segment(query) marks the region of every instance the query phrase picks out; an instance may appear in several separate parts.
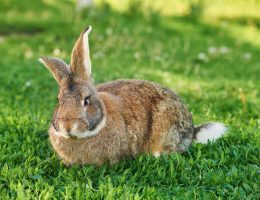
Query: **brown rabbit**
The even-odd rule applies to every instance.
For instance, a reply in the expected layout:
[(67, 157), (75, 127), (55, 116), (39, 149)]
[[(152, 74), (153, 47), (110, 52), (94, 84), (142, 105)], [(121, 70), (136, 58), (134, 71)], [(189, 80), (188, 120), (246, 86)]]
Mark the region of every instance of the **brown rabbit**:
[(106, 161), (113, 163), (117, 162), (121, 159), (130, 156), (135, 156), (141, 153), (151, 153), (156, 157), (163, 153), (178, 152), (182, 152), (186, 150), (194, 140), (202, 143), (219, 138), (226, 130), (225, 126), (219, 123), (209, 123), (194, 128), (191, 114), (177, 95), (170, 90), (158, 84), (141, 80), (119, 80), (106, 83), (95, 87), (91, 78), (91, 65), (89, 53), (88, 36), (91, 30), (90, 25), (86, 30), (81, 33), (72, 51), (70, 66), (58, 58), (43, 57), (39, 59), (50, 71), (58, 83), (60, 88), (58, 97), (59, 101), (59, 105), (54, 112), (53, 119), (49, 130), (50, 140), (54, 149), (66, 165), (77, 164), (95, 164), (100, 165)]

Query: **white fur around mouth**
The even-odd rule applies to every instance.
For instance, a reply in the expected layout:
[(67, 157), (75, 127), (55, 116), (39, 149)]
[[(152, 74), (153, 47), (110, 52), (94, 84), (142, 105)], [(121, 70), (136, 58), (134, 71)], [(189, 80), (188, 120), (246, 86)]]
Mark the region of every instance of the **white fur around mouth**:
[(101, 121), (94, 130), (87, 130), (83, 132), (79, 132), (76, 130), (77, 126), (75, 126), (75, 129), (74, 127), (69, 135), (67, 131), (66, 132), (62, 131), (63, 132), (59, 131), (57, 132), (54, 128), (54, 133), (59, 136), (66, 138), (68, 138), (75, 137), (79, 139), (88, 137), (96, 135), (102, 130), (105, 125), (106, 121), (106, 117), (103, 117), (103, 119)]

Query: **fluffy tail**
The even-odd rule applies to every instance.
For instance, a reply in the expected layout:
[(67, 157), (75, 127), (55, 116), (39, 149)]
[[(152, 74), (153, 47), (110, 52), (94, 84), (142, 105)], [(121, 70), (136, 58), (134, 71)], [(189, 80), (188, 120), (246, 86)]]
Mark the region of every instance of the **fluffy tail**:
[(227, 128), (224, 124), (216, 122), (211, 122), (209, 123), (203, 124), (195, 127), (195, 142), (205, 144), (209, 141), (213, 141), (216, 140), (224, 135), (227, 130)]

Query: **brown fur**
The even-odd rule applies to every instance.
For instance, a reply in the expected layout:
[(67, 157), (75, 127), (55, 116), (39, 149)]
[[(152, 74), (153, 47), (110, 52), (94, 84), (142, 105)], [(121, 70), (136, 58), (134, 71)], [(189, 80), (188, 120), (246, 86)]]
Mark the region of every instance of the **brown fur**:
[(140, 153), (153, 153), (157, 151), (160, 153), (179, 152), (183, 151), (183, 139), (192, 139), (193, 135), (193, 128), (191, 116), (186, 108), (175, 94), (168, 90), (156, 84), (150, 82), (135, 80), (122, 80), (100, 85), (97, 89), (99, 95), (103, 101), (107, 113), (106, 117), (107, 119), (106, 126), (96, 136), (80, 139), (71, 138), (67, 139), (62, 137), (57, 136), (53, 133), (52, 126), (50, 129), (50, 138), (53, 146), (65, 163), (70, 164), (76, 163), (81, 164), (89, 163), (90, 164), (101, 164), (107, 160), (114, 163), (123, 158), (129, 156), (134, 156)]
[[(194, 136), (194, 129), (191, 115), (178, 96), (170, 90), (158, 84), (146, 81), (138, 80), (121, 80), (109, 82), (101, 85), (95, 88), (90, 80), (90, 75), (85, 72), (86, 68), (91, 66), (84, 66), (84, 55), (82, 55), (82, 39), (83, 35), (82, 33), (72, 52), (71, 70), (68, 75), (61, 79), (56, 79), (59, 83), (60, 87), (59, 100), (59, 105), (54, 113), (52, 125), (49, 130), (50, 140), (54, 149), (64, 162), (69, 165), (74, 164), (93, 164), (100, 165), (106, 161), (114, 163), (125, 157), (132, 156), (142, 153), (151, 153), (156, 154), (174, 152), (182, 152), (190, 145)], [(83, 132), (89, 130), (92, 124), (94, 132), (102, 123), (105, 119), (104, 127), (99, 131), (93, 135), (80, 138), (77, 131)], [(89, 105), (83, 107), (82, 102), (87, 95), (91, 96)], [(45, 63), (56, 78), (57, 70)], [(78, 124), (75, 133), (77, 137), (69, 134), (75, 125)], [(68, 139), (58, 134), (60, 131), (67, 133)]]

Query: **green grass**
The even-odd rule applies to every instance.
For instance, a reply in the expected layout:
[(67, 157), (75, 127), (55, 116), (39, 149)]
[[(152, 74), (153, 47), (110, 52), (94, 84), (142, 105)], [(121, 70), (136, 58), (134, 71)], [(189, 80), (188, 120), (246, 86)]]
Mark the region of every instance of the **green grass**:
[[(245, 10), (243, 16), (237, 16), (240, 12), (227, 12), (228, 6), (223, 11), (229, 15), (221, 15), (223, 1), (217, 1), (217, 8), (210, 4), (210, 17), (185, 13), (181, 15), (165, 16), (154, 11), (143, 13), (136, 11), (115, 12), (106, 6), (91, 9), (82, 16), (74, 16), (72, 1), (14, 1), (2, 0), (0, 4), (0, 199), (142, 199), (259, 199), (260, 129), (260, 32), (259, 28), (260, 14), (251, 16), (252, 12)], [(47, 132), (52, 112), (56, 104), (57, 86), (51, 75), (37, 60), (41, 55), (58, 56), (68, 61), (73, 44), (80, 31), (89, 23), (94, 27), (90, 39), (94, 77), (96, 84), (120, 78), (130, 78), (151, 80), (167, 86), (178, 93), (186, 103), (193, 114), (195, 124), (210, 121), (218, 121), (230, 125), (227, 136), (212, 144), (202, 145), (193, 145), (186, 154), (173, 154), (156, 159), (149, 155), (141, 155), (135, 159), (123, 161), (113, 166), (105, 165), (100, 167), (90, 166), (76, 166), (68, 168), (57, 158), (49, 142)], [(260, 5), (255, 1), (250, 1), (254, 8), (259, 11)], [(229, 0), (227, 5), (234, 3), (239, 6), (234, 0)], [(205, 13), (209, 12), (205, 6)], [(136, 3), (131, 6), (136, 8)]]

